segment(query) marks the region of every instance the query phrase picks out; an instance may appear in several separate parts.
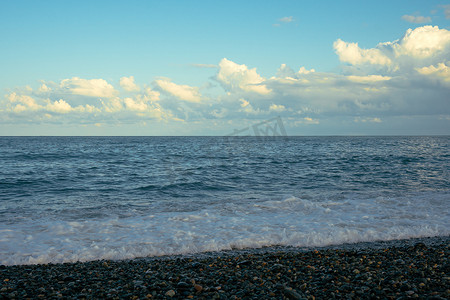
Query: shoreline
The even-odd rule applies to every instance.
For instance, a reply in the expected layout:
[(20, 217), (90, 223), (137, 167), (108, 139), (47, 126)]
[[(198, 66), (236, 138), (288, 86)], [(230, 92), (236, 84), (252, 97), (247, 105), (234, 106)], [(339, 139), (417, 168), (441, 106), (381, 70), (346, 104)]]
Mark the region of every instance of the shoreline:
[(220, 256), (235, 256), (243, 254), (266, 254), (274, 252), (308, 252), (318, 250), (318, 251), (331, 249), (338, 250), (351, 250), (358, 251), (366, 249), (382, 249), (396, 247), (412, 246), (418, 243), (422, 243), (428, 246), (434, 246), (447, 243), (450, 244), (450, 235), (448, 236), (438, 236), (400, 239), (384, 240), (365, 242), (352, 242), (340, 244), (333, 244), (324, 246), (310, 247), (303, 247), (279, 245), (267, 246), (256, 248), (243, 248), (227, 250), (211, 251), (186, 254), (163, 255), (159, 256), (139, 257), (131, 259), (117, 260), (118, 261), (147, 260), (196, 258), (206, 258)]
[(112, 261), (108, 260), (56, 264), (0, 266), (0, 298), (42, 298), (89, 299), (100, 298), (123, 299), (285, 299), (378, 298), (382, 299), (415, 298), (445, 299), (450, 297), (450, 236), (435, 237), (336, 245), (312, 248), (303, 248), (278, 246), (255, 249), (246, 249), (171, 256), (151, 257)]

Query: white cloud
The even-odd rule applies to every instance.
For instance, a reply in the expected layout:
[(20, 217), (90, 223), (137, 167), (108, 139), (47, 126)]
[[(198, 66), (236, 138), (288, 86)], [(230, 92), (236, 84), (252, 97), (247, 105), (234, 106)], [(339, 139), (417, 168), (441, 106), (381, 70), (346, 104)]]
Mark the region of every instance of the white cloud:
[(168, 78), (163, 78), (155, 81), (156, 85), (164, 91), (176, 97), (181, 100), (197, 103), (201, 102), (202, 98), (200, 93), (197, 87), (193, 87), (186, 85), (179, 85), (172, 82)]
[(220, 109), (216, 109), (212, 110), (211, 115), (213, 115), (215, 117), (220, 119), (225, 117), (227, 115), (228, 111), (228, 110), (229, 109), (221, 107), (223, 108)]
[(346, 77), (351, 81), (361, 83), (372, 83), (382, 81), (386, 81), (391, 79), (392, 77), (387, 76), (375, 75), (361, 76), (356, 76), (352, 75)]
[[(115, 90), (113, 86), (101, 79), (91, 80), (73, 78), (64, 80), (60, 84), (48, 81), (41, 83), (40, 87), (35, 90), (28, 86), (16, 89), (16, 92), (5, 95), (4, 99), (0, 99), (0, 119), (6, 120), (6, 118), (13, 120), (17, 117), (16, 122), (45, 122), (50, 121), (54, 124), (63, 120), (69, 123), (93, 124), (97, 123), (106, 124), (113, 120), (121, 122), (132, 123), (142, 119), (163, 120), (175, 120), (176, 118), (169, 109), (164, 108), (159, 104), (160, 93), (147, 86), (143, 92), (134, 93), (133, 97), (121, 98), (119, 92)], [(97, 99), (93, 99), (100, 96), (108, 96)]]
[(145, 89), (146, 96), (147, 96), (149, 100), (154, 101), (159, 101), (160, 99), (160, 93), (157, 91), (155, 91), (148, 87), (148, 88)]
[(18, 93), (14, 92), (6, 96), (10, 104), (14, 103), (18, 103), (15, 106), (14, 111), (19, 112), (27, 110), (37, 110), (42, 108), (42, 106), (37, 103), (35, 99), (30, 96), (17, 94)]
[(408, 29), (403, 37), (398, 41), (382, 44), (384, 45), (391, 45), (395, 52), (395, 56), (398, 57), (403, 55), (410, 56), (414, 58), (426, 58), (449, 49), (450, 43), (450, 31), (445, 29), (441, 29), (437, 26), (424, 26), (413, 29)]
[(83, 107), (84, 106), (79, 106), (75, 109), (78, 111), (81, 112), (92, 113), (99, 112), (101, 111), (97, 108), (88, 104)]
[(300, 68), (298, 72), (294, 72), (293, 69), (292, 69), (285, 64), (281, 64), (280, 68), (278, 69), (276, 77), (281, 78), (285, 78), (289, 79), (290, 78), (292, 79), (297, 78), (295, 79), (305, 77), (301, 75), (305, 75), (310, 74), (315, 72), (315, 69), (308, 70), (303, 66)]
[(282, 105), (272, 104), (269, 108), (270, 111), (281, 112), (285, 111), (286, 109), (284, 105)]
[(441, 78), (445, 81), (450, 81), (450, 67), (443, 63), (438, 63), (437, 66), (432, 65), (427, 67), (419, 68), (416, 69), (420, 74), (432, 76), (436, 76)]
[(52, 89), (47, 86), (46, 84), (42, 84), (38, 90), (39, 92), (44, 93), (50, 92)]
[(198, 68), (217, 68), (217, 65), (211, 64), (191, 64), (191, 66)]
[(124, 99), (124, 102), (126, 110), (134, 112), (141, 117), (149, 117), (160, 120), (165, 118), (169, 118), (174, 119), (170, 113), (163, 112), (162, 108), (157, 104), (146, 103), (144, 99), (133, 99), (128, 97)]
[(372, 118), (370, 117), (366, 118), (356, 117), (354, 120), (355, 123), (360, 123), (358, 122), (365, 123), (381, 123), (382, 121), (381, 119), (376, 117)]
[(403, 15), (402, 18), (404, 20), (411, 23), (415, 23), (417, 24), (431, 22), (431, 17), (418, 16), (408, 15)]
[[(9, 110), (10, 110), (16, 113), (31, 112), (42, 112), (46, 111), (61, 114), (66, 114), (70, 112), (83, 112), (90, 113), (97, 112), (100, 110), (94, 106), (88, 105), (82, 106), (80, 105), (74, 108), (68, 103), (65, 100), (61, 99), (52, 102), (48, 99), (36, 99), (28, 95), (22, 94), (18, 94), (15, 92), (5, 96), (9, 103)], [(23, 91), (29, 91), (27, 88)]]
[(52, 112), (61, 113), (68, 113), (72, 111), (73, 109), (68, 103), (61, 99), (60, 100), (48, 103), (46, 107), (46, 109)]
[(143, 102), (139, 101), (139, 102), (134, 100), (131, 98), (125, 98), (124, 101), (126, 108), (130, 110), (136, 111), (140, 111), (142, 112), (147, 110), (148, 108), (147, 104)]
[(441, 6), (444, 10), (444, 12), (446, 19), (450, 19), (450, 6), (449, 4), (447, 5), (441, 5)]
[[(0, 111), (7, 111), (19, 114), (35, 112), (36, 118), (43, 115), (46, 119), (53, 118), (57, 114), (64, 114), (67, 116), (72, 113), (75, 118), (81, 118), (82, 114), (86, 117), (90, 114), (89, 118), (110, 118), (106, 116), (113, 114), (126, 116), (128, 112), (133, 112), (141, 117), (144, 111), (146, 117), (150, 117), (161, 118), (161, 116), (170, 116), (170, 112), (164, 112), (161, 106), (155, 102), (160, 101), (160, 93), (148, 87), (141, 93), (137, 93), (132, 97), (127, 97), (123, 99), (119, 96), (109, 97), (118, 93), (111, 84), (102, 79), (88, 80), (74, 77), (76, 78), (62, 80), (60, 84), (52, 82), (43, 82), (36, 91), (27, 86), (5, 96), (4, 108), (0, 105)], [(122, 84), (127, 87), (131, 87), (134, 81), (133, 76), (124, 81), (122, 77)], [(92, 97), (105, 96), (98, 99), (92, 99)]]
[(375, 48), (365, 49), (361, 49), (357, 43), (348, 43), (339, 39), (334, 42), (333, 46), (341, 61), (351, 63), (351, 67), (346, 67), (347, 72), (361, 72), (365, 73), (374, 72), (381, 72), (385, 74), (395, 73), (400, 74), (414, 71), (414, 69), (439, 63), (450, 57), (450, 31), (444, 29), (440, 29), (436, 26), (424, 26), (413, 29), (408, 29), (400, 39), (390, 42), (383, 42), (378, 44)]
[(241, 106), (243, 108), (250, 106), (251, 106), (249, 102), (248, 101), (244, 99), (240, 99), (241, 103), (240, 107)]
[(19, 103), (20, 104), (18, 104), (15, 106), (14, 107), (12, 110), (16, 113), (20, 113), (27, 110), (28, 108), (25, 106)]
[(291, 16), (285, 16), (287, 17), (283, 17), (278, 20), (285, 23), (289, 23), (294, 21), (293, 17)]
[(121, 111), (123, 108), (122, 102), (123, 102), (120, 98), (116, 97), (115, 98), (111, 98), (103, 100), (102, 98), (101, 102), (104, 110), (109, 113), (113, 113)]
[(314, 73), (315, 71), (315, 69), (312, 69), (308, 70), (304, 67), (303, 66), (299, 69), (298, 74), (307, 74)]
[(256, 72), (256, 68), (250, 69), (244, 64), (240, 65), (229, 60), (223, 57), (219, 64), (219, 71), (215, 78), (228, 90), (235, 91), (255, 92), (259, 94), (266, 95), (270, 93), (270, 89), (269, 89), (262, 83), (266, 80)]
[(124, 77), (120, 78), (120, 86), (127, 91), (131, 91), (130, 92), (134, 91), (138, 91), (140, 90), (139, 86), (135, 84), (134, 77), (132, 76), (128, 77)]
[(304, 122), (302, 123), (313, 124), (319, 124), (319, 120), (308, 117), (305, 117), (303, 118)]
[(294, 126), (299, 126), (303, 127), (305, 125), (315, 125), (320, 124), (320, 123), (319, 119), (314, 119), (310, 117), (305, 117), (301, 118), (296, 117), (292, 117), (288, 118), (288, 120), (292, 121), (287, 123), (293, 123)]
[(391, 65), (391, 60), (378, 49), (361, 49), (358, 45), (358, 43), (348, 43), (339, 39), (334, 42), (333, 46), (341, 61), (350, 63), (354, 65), (367, 63), (371, 64), (386, 65)]
[(238, 111), (244, 112), (248, 114), (256, 115), (261, 113), (261, 110), (259, 109), (254, 109), (250, 102), (244, 99), (239, 99), (240, 103), (241, 101), (240, 107), (242, 108)]
[(281, 78), (286, 78), (290, 77), (294, 78), (296, 75), (293, 69), (292, 69), (285, 64), (281, 64), (281, 65), (277, 72), (276, 77)]
[[(277, 76), (264, 82), (273, 92), (271, 96), (272, 101), (289, 109), (283, 111), (284, 116), (296, 112), (307, 115), (315, 120), (318, 116), (359, 115), (362, 123), (380, 123), (384, 116), (399, 115), (432, 115), (437, 113), (448, 114), (450, 110), (447, 99), (450, 92), (447, 86), (449, 67), (443, 62), (424, 65), (427, 61), (442, 61), (446, 57), (437, 55), (425, 60), (409, 55), (406, 60), (396, 60), (395, 51), (380, 46), (379, 53), (387, 57), (391, 53), (392, 63), (398, 66), (396, 70), (384, 69), (386, 70), (357, 68), (355, 74), (344, 75), (329, 73), (306, 72), (302, 69), (298, 72), (294, 72), (291, 68), (283, 64), (278, 71)], [(433, 80), (426, 80), (420, 75), (442, 80), (446, 84), (440, 84)], [(402, 39), (394, 42), (395, 45), (401, 46)], [(374, 70), (382, 74), (369, 73)], [(449, 51), (444, 47), (442, 51)], [(376, 118), (372, 117), (376, 113)], [(429, 31), (433, 34), (434, 30)]]
[(83, 79), (76, 77), (72, 77), (74, 78), (62, 80), (59, 87), (61, 91), (71, 94), (91, 97), (106, 98), (110, 98), (116, 96), (118, 93), (113, 86), (103, 79)]

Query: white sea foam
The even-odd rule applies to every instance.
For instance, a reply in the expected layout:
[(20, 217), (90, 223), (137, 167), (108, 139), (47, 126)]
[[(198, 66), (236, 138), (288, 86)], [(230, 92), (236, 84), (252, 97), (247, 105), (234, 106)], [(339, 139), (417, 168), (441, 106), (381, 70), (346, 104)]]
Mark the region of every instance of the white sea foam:
[(406, 238), (450, 235), (449, 195), (445, 193), (429, 193), (413, 196), (388, 198), (380, 196), (368, 199), (348, 196), (343, 199), (326, 199), (287, 197), (282, 200), (270, 200), (243, 204), (229, 203), (219, 203), (196, 211), (186, 212), (167, 211), (123, 217), (112, 216), (99, 219), (89, 219), (80, 215), (78, 220), (52, 219), (44, 218), (22, 219), (11, 224), (0, 223), (0, 265), (51, 263), (85, 261), (100, 259), (126, 259), (138, 257), (193, 253), (241, 248), (277, 245), (313, 247), (355, 242), (400, 239)]

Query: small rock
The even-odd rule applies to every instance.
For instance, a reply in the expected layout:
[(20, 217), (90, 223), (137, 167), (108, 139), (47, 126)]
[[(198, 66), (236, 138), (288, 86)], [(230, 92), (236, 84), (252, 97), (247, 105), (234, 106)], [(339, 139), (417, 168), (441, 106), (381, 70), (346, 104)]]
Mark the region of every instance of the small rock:
[(203, 289), (203, 287), (202, 286), (198, 284), (194, 284), (194, 288), (197, 292), (201, 292)]
[(198, 262), (194, 262), (190, 265), (193, 266), (191, 267), (198, 268), (203, 266), (204, 265)]
[(180, 289), (184, 289), (182, 290), (188, 289), (192, 286), (187, 283), (182, 281), (180, 281), (179, 283), (178, 281), (177, 288)]
[(293, 289), (285, 286), (283, 291), (286, 296), (290, 299), (297, 300), (302, 299), (306, 299), (296, 291)]
[(285, 266), (281, 264), (274, 264), (270, 269), (273, 271), (280, 270), (284, 268)]
[(139, 286), (141, 286), (145, 283), (143, 281), (139, 280), (135, 280), (134, 283), (134, 285)]
[(171, 297), (175, 296), (176, 292), (174, 290), (170, 290), (166, 292), (165, 295), (169, 297)]

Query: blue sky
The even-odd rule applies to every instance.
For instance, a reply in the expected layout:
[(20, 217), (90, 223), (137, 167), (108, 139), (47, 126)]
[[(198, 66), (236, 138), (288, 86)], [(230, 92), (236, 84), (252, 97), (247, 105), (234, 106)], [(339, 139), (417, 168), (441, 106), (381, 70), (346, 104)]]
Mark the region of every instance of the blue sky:
[(442, 134), (450, 134), (450, 1), (153, 1), (19, 1), (0, 1), (0, 135), (221, 135), (280, 115), (288, 135)]

